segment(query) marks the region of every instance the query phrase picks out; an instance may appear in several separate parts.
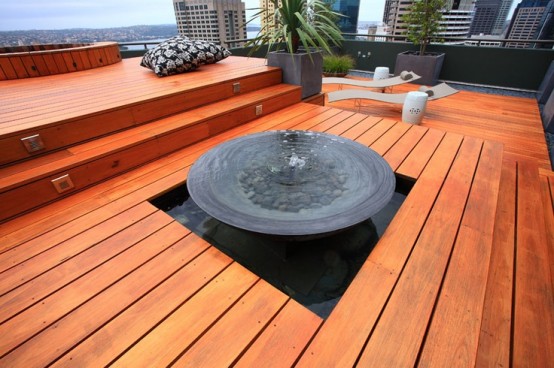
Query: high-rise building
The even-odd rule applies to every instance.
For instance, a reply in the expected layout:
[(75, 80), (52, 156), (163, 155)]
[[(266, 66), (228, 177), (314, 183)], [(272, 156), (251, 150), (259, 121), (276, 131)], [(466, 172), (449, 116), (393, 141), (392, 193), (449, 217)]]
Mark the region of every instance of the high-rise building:
[[(550, 1), (546, 7), (534, 38), (540, 40), (554, 40), (554, 1)], [(552, 44), (541, 44), (537, 43), (534, 48), (552, 48)]]
[[(443, 13), (443, 21), (441, 22), (442, 30), (437, 36), (445, 38), (450, 37), (467, 37), (471, 24), (475, 0), (449, 0)], [(409, 12), (409, 8), (412, 4), (414, 0), (386, 0), (385, 7), (385, 11), (389, 13), (383, 15), (383, 19), (388, 20), (387, 25), (389, 29), (389, 34), (402, 38), (405, 34), (408, 25), (402, 20), (402, 16)], [(462, 43), (460, 42), (447, 42), (450, 43)]]
[(501, 36), (505, 33), (506, 29), (506, 24), (509, 13), (512, 5), (515, 0), (502, 0), (496, 21), (493, 27), (491, 34)]
[(246, 22), (245, 4), (238, 0), (173, 0), (177, 26), (179, 34), (195, 39), (199, 39), (226, 44), (231, 40), (247, 39), (245, 24)]
[(332, 10), (343, 15), (343, 17), (338, 18), (338, 25), (341, 32), (346, 33), (357, 33), (357, 28), (358, 18), (359, 12), (360, 0), (337, 0), (333, 1), (329, 0), (326, 0), (327, 2), (332, 4)]
[(488, 35), (492, 34), (492, 30), (499, 12), (502, 0), (477, 0), (475, 7), (475, 11), (471, 25), (469, 33), (471, 35)]
[[(275, 5), (273, 1), (269, 0), (260, 0), (260, 6), (259, 4), (260, 9), (267, 9), (267, 14), (271, 14), (274, 13), (275, 9)], [(263, 29), (265, 28), (267, 23), (268, 23), (268, 19), (267, 19), (262, 16), (260, 20), (261, 24), (261, 28)], [(278, 4), (280, 7), (281, 2), (280, 0), (279, 0)]]
[(472, 35), (502, 35), (507, 16), (513, 0), (477, 0), (475, 7), (475, 11), (469, 34)]
[[(507, 34), (507, 38), (518, 40), (529, 40), (534, 39), (540, 27), (543, 16), (548, 5), (553, 0), (524, 0), (518, 4), (514, 12)], [(505, 47), (520, 48), (525, 48), (530, 47), (530, 43), (524, 42), (508, 42)]]
[[(332, 10), (343, 15), (345, 17), (340, 17), (337, 22), (340, 30), (344, 33), (357, 33), (357, 26), (360, 0), (323, 0), (331, 5)], [(271, 14), (274, 10), (276, 5), (270, 0), (260, 0), (260, 8), (264, 9), (268, 9)], [(263, 29), (268, 20), (265, 19), (261, 19), (261, 27)], [(281, 5), (281, 0), (277, 3)]]

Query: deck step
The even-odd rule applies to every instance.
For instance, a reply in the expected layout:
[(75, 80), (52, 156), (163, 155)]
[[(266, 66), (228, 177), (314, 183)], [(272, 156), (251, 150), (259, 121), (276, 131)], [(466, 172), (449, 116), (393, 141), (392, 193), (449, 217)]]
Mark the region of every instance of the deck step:
[[(197, 108), (90, 141), (32, 160), (25, 161), (0, 169), (0, 222), (50, 202), (154, 160), (172, 152), (264, 115), (301, 101), (301, 89), (297, 86), (278, 84)], [(58, 194), (57, 182), (63, 191)]]
[[(55, 83), (49, 82), (52, 76), (26, 80), (26, 85), (36, 83), (36, 93), (30, 94), (26, 88), (24, 94), (16, 88), (12, 88), (9, 95), (3, 96), (6, 104), (0, 108), (0, 167), (40, 156), (87, 141), (205, 105), (281, 83), (281, 69), (264, 66), (261, 62), (247, 63), (240, 69), (235, 64), (243, 59), (233, 60), (225, 61), (186, 75), (159, 78), (146, 69), (136, 71), (130, 68), (140, 60), (129, 59), (117, 64), (105, 67), (100, 73), (95, 74), (84, 72), (58, 76)], [(44, 148), (29, 152), (21, 139), (39, 136)], [(85, 79), (91, 79), (86, 89), (77, 87)], [(3, 81), (7, 85), (18, 87), (21, 81)], [(143, 73), (137, 78), (121, 78), (131, 73)]]

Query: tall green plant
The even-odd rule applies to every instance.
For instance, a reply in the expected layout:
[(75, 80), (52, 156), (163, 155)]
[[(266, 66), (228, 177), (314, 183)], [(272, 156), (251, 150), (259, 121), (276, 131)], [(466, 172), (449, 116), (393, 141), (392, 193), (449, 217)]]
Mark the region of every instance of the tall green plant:
[(446, 6), (446, 0), (415, 0), (408, 9), (409, 12), (403, 15), (402, 20), (408, 24), (406, 35), (408, 39), (416, 45), (420, 45), (419, 55), (424, 55), (427, 46), (436, 36), (441, 29), (441, 22), (443, 18), (442, 13)]
[(336, 17), (343, 15), (332, 11), (324, 1), (318, 0), (269, 0), (275, 5), (274, 12), (267, 9), (260, 9), (248, 23), (260, 16), (264, 21), (264, 25), (255, 38), (248, 41), (246, 46), (253, 46), (251, 53), (263, 45), (268, 45), (268, 52), (276, 45), (284, 44), (289, 53), (296, 53), (301, 44), (309, 53), (311, 48), (331, 52), (330, 45), (340, 46), (343, 37), (335, 21)]

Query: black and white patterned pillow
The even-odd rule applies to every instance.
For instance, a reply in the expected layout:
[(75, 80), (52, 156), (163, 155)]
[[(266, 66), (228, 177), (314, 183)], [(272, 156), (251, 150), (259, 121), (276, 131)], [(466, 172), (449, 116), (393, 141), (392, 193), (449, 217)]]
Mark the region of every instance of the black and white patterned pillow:
[(199, 64), (197, 54), (188, 39), (179, 36), (175, 36), (161, 43), (154, 48), (147, 51), (143, 57), (140, 65), (152, 69), (159, 77), (183, 73), (189, 71), (195, 70)]
[(200, 64), (212, 64), (222, 60), (226, 58), (231, 55), (230, 51), (224, 47), (216, 44), (212, 42), (201, 40), (189, 40), (193, 47), (193, 49), (196, 53)]
[(159, 77), (176, 74), (194, 70), (201, 64), (211, 64), (224, 59), (232, 54), (226, 48), (208, 41), (198, 40), (193, 41), (181, 36), (175, 36), (161, 43), (154, 48), (146, 52), (143, 57), (140, 65), (152, 69)]

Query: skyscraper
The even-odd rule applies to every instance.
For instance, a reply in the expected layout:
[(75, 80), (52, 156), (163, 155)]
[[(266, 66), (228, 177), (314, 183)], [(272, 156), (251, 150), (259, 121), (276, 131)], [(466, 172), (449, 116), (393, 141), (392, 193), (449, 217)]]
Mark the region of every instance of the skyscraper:
[(502, 0), (497, 18), (492, 30), (492, 35), (496, 35), (500, 36), (503, 35), (506, 29), (506, 21), (512, 5), (515, 0)]
[(338, 25), (341, 32), (346, 33), (357, 33), (357, 28), (358, 18), (359, 12), (360, 0), (335, 0), (334, 2), (327, 0), (328, 3), (332, 3), (332, 10), (343, 15), (338, 21)]
[(475, 7), (475, 11), (469, 34), (472, 35), (501, 35), (503, 31), (507, 16), (513, 0), (477, 0)]
[[(475, 0), (450, 0), (443, 12), (443, 20), (441, 24), (443, 29), (438, 35), (440, 37), (467, 37), (470, 28), (475, 2)], [(388, 14), (383, 14), (383, 21), (388, 20), (387, 25), (389, 28), (389, 34), (400, 37), (404, 35), (407, 27), (406, 23), (402, 20), (402, 16), (408, 12), (413, 0), (386, 0), (385, 6), (385, 10)]]
[(488, 35), (492, 34), (492, 30), (499, 12), (502, 0), (477, 0), (475, 7), (475, 11), (473, 19), (471, 25), (469, 33), (471, 35)]
[(178, 31), (181, 35), (196, 39), (201, 39), (209, 41), (225, 43), (231, 40), (246, 39), (246, 29), (244, 26), (246, 22), (245, 4), (238, 0), (173, 0)]
[[(515, 9), (507, 34), (507, 39), (526, 40), (534, 39), (540, 27), (543, 16), (548, 5), (553, 0), (523, 0)], [(505, 46), (516, 48), (526, 48), (530, 46), (530, 44), (526, 42), (509, 42)]]

